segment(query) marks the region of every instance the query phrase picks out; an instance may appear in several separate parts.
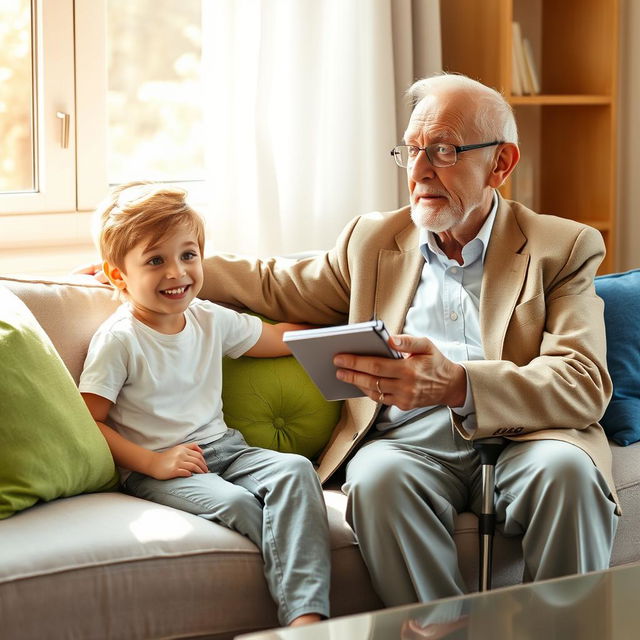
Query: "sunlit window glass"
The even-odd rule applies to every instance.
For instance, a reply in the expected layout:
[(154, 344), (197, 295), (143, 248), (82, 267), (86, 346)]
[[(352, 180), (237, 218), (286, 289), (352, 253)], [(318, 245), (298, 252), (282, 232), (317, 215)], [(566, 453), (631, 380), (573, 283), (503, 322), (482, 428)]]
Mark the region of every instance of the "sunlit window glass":
[(170, 181), (202, 180), (204, 160), (201, 97), (201, 0), (108, 0), (108, 29), (107, 36), (108, 58), (108, 180), (112, 184), (139, 179)]
[(0, 6), (0, 192), (22, 192), (35, 190), (34, 152), (33, 99), (34, 93), (32, 63), (32, 17), (30, 0), (1, 0)]

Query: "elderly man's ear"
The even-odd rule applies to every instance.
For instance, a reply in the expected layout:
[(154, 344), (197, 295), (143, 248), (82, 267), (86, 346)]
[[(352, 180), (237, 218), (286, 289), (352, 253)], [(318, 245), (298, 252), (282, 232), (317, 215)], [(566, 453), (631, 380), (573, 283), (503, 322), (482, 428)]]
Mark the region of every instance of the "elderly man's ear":
[(503, 143), (500, 148), (495, 158), (488, 180), (491, 187), (497, 189), (503, 184), (514, 169), (518, 162), (520, 157), (519, 149), (517, 145), (512, 143)]

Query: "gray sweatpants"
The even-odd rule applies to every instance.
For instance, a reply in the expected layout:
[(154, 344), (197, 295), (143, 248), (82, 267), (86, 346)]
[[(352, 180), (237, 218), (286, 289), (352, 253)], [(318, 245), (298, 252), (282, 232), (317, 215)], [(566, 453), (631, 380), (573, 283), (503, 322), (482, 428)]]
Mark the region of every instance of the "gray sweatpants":
[(326, 509), (319, 481), (311, 463), (305, 457), (248, 446), (239, 431), (230, 429), (223, 437), (202, 447), (209, 473), (167, 480), (159, 480), (137, 473), (130, 474), (123, 488), (132, 495), (189, 512), (226, 526), (247, 536), (262, 552), (265, 576), (272, 596), (277, 604), (280, 623), (286, 625), (304, 613), (316, 613), (329, 617), (330, 548)]
[[(374, 432), (349, 462), (343, 491), (348, 495), (347, 519), (354, 530), (375, 588), (385, 605), (393, 606), (463, 594), (467, 590), (458, 567), (457, 552), (453, 537), (455, 513), (467, 510), (479, 513), (481, 504), (481, 472), (477, 453), (471, 444), (452, 429), (447, 408), (439, 407), (409, 423), (383, 432)], [(561, 441), (543, 440), (508, 444), (501, 454), (495, 469), (495, 500), (498, 525), (506, 535), (522, 535), (526, 579), (536, 580), (608, 568), (617, 521), (615, 507), (603, 478), (589, 457), (579, 448)]]

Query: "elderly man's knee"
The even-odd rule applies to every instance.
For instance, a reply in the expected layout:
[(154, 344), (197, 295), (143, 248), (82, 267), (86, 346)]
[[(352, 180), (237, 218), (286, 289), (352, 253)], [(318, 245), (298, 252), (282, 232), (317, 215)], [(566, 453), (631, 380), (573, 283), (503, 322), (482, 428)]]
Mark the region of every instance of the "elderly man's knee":
[(579, 448), (568, 443), (557, 441), (545, 441), (544, 446), (540, 447), (533, 472), (532, 477), (542, 482), (545, 489), (555, 493), (562, 492), (566, 495), (577, 497), (584, 491), (596, 480), (597, 472), (590, 457)]
[(416, 478), (410, 478), (411, 474), (401, 460), (394, 456), (382, 455), (366, 461), (362, 461), (349, 469), (347, 484), (349, 494), (352, 498), (380, 505), (384, 504), (388, 507), (392, 506), (388, 503), (399, 499), (408, 487), (408, 478), (412, 483)]

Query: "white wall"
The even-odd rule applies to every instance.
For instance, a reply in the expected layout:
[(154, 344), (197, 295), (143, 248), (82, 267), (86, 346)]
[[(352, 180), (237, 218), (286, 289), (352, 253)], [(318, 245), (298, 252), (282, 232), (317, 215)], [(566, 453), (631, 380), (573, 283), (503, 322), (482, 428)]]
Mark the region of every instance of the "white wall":
[(620, 33), (621, 37), (619, 91), (619, 102), (620, 106), (618, 127), (619, 133), (619, 156), (618, 173), (619, 177), (618, 216), (619, 221), (618, 232), (617, 269), (624, 270), (640, 267), (640, 2), (636, 0), (621, 0), (620, 5), (621, 12)]

